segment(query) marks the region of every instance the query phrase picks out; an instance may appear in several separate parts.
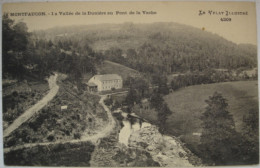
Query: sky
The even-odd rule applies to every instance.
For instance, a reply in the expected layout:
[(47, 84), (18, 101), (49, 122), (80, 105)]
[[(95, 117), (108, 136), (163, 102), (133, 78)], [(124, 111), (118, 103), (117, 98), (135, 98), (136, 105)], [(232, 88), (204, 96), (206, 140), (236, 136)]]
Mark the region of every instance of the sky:
[[(46, 2), (24, 3), (8, 3), (4, 4), (2, 9), (3, 13), (8, 13), (10, 17), (16, 21), (22, 21), (26, 23), (30, 31), (50, 28), (58, 26), (81, 25), (107, 23), (122, 23), (126, 22), (141, 23), (164, 22), (175, 22), (199, 28), (205, 31), (215, 33), (235, 43), (248, 43), (255, 44), (257, 43), (256, 22), (256, 12), (255, 3), (251, 2), (170, 2), (164, 1), (166, 2)], [(46, 16), (10, 16), (11, 13), (22, 13), (24, 12), (45, 12)], [(113, 15), (82, 15), (82, 12), (113, 12)], [(231, 12), (242, 12), (247, 15), (232, 15), (226, 16), (226, 11)], [(72, 12), (74, 15), (61, 15), (60, 12)], [(143, 14), (143, 10), (148, 12), (152, 11), (157, 14)], [(121, 13), (117, 16), (116, 11), (121, 12), (126, 12), (127, 14)], [(206, 14), (199, 15), (200, 11)], [(135, 14), (129, 14), (130, 10)], [(81, 15), (75, 15), (77, 11)], [(136, 14), (138, 10), (141, 14)]]

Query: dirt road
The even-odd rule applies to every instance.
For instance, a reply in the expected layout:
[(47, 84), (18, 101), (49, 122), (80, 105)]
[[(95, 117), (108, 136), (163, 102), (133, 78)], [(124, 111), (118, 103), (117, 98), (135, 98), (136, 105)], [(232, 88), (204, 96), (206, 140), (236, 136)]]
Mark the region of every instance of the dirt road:
[(9, 127), (5, 129), (3, 133), (3, 137), (7, 137), (8, 136), (21, 125), (34, 115), (36, 113), (40, 110), (45, 106), (46, 106), (49, 101), (53, 99), (56, 94), (58, 93), (59, 87), (56, 83), (57, 78), (58, 74), (56, 74), (51, 76), (50, 76), (48, 80), (50, 90), (49, 91), (47, 95), (45, 96), (37, 103), (30, 108), (28, 109), (20, 116), (15, 120), (14, 121)]
[(7, 153), (11, 151), (14, 151), (20, 149), (26, 148), (30, 148), (36, 146), (44, 146), (52, 144), (58, 144), (73, 143), (77, 143), (81, 142), (90, 141), (94, 143), (96, 143), (98, 140), (107, 136), (111, 133), (116, 125), (116, 123), (112, 115), (110, 110), (109, 109), (104, 103), (104, 99), (105, 99), (107, 95), (102, 95), (100, 100), (99, 102), (102, 106), (106, 112), (108, 117), (108, 123), (103, 130), (94, 135), (77, 140), (61, 141), (50, 142), (42, 143), (31, 143), (17, 146), (8, 148), (4, 148), (4, 152)]

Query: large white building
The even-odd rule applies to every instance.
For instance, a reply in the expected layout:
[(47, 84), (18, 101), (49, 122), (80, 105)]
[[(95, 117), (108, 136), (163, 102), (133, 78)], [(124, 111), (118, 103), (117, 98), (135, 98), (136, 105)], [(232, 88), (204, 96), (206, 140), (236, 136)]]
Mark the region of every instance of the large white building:
[(115, 89), (119, 89), (123, 87), (123, 82), (122, 77), (116, 74), (106, 74), (102, 75), (96, 75), (94, 76), (89, 80), (87, 84), (89, 92), (90, 91), (105, 91)]

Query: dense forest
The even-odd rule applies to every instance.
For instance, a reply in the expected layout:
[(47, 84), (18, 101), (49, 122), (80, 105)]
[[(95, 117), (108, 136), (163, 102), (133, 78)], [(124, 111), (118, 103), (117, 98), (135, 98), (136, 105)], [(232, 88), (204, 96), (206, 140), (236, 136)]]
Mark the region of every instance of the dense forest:
[(240, 44), (238, 45), (212, 33), (188, 26), (175, 23), (134, 24), (132, 23), (116, 24), (88, 25), (82, 26), (58, 27), (42, 31), (28, 32), (26, 24), (22, 22), (16, 23), (5, 16), (3, 18), (3, 45), (3, 77), (5, 78), (9, 75), (22, 79), (24, 75), (33, 75), (42, 78), (52, 71), (59, 71), (64, 73), (68, 73), (73, 80), (80, 79), (84, 73), (96, 74), (96, 66), (101, 64), (104, 59), (110, 60), (130, 67), (150, 76), (154, 74), (166, 75), (174, 73), (184, 73), (197, 71), (201, 72), (205, 72), (211, 69), (225, 69), (232, 70), (251, 69), (257, 66), (257, 57), (256, 46), (249, 44)]
[(123, 24), (106, 24), (98, 25), (76, 26), (55, 28), (44, 31), (39, 31), (35, 33), (39, 36), (45, 36), (49, 39), (56, 41), (68, 39), (72, 41), (83, 42), (83, 44), (88, 43), (95, 51), (99, 51), (103, 53), (106, 59), (122, 64), (135, 69), (141, 72), (150, 73), (163, 73), (167, 74), (179, 72), (196, 71), (194, 70), (202, 71), (209, 68), (221, 69), (237, 69), (242, 68), (249, 69), (256, 66), (257, 52), (256, 46), (249, 44), (240, 44), (238, 45), (215, 34), (196, 28), (176, 23), (161, 23), (141, 24), (125, 23)]

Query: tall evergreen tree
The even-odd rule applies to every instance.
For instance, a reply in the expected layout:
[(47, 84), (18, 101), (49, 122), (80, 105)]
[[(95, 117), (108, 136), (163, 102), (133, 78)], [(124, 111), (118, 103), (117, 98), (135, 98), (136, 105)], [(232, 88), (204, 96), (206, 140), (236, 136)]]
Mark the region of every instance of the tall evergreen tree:
[(236, 155), (236, 150), (233, 144), (236, 140), (236, 136), (237, 134), (235, 130), (235, 126), (233, 118), (227, 110), (228, 104), (225, 98), (224, 99), (220, 93), (215, 92), (208, 100), (206, 100), (207, 105), (206, 109), (201, 118), (203, 123), (203, 128), (201, 138), (201, 143), (202, 157), (205, 163), (211, 165), (222, 165), (235, 164), (235, 160), (234, 156)]
[(167, 128), (166, 122), (168, 118), (172, 113), (172, 111), (171, 111), (166, 103), (163, 103), (157, 111), (158, 122), (159, 126), (159, 130), (162, 134), (163, 133), (166, 131), (166, 126)]
[(242, 156), (243, 163), (248, 164), (258, 164), (259, 162), (259, 116), (258, 109), (254, 109), (252, 108), (243, 118), (243, 125), (242, 142), (240, 151), (239, 151), (241, 156)]
[(157, 112), (157, 119), (158, 119), (157, 123), (159, 127), (159, 131), (162, 133), (163, 133), (167, 130), (165, 128), (167, 127), (166, 122), (168, 118), (172, 113), (168, 106), (164, 101), (163, 97), (162, 96), (159, 92), (155, 90), (153, 94), (152, 94), (150, 99), (151, 107), (155, 109)]

